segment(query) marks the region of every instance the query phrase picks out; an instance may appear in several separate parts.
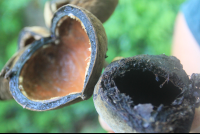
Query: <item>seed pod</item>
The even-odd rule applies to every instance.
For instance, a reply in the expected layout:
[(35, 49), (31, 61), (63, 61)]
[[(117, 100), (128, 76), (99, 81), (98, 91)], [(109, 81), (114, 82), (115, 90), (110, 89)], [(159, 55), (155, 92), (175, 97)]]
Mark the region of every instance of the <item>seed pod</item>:
[(96, 17), (86, 10), (72, 5), (68, 5), (59, 9), (55, 14), (52, 21), (51, 33), (51, 37), (42, 38), (25, 47), (24, 50), (20, 50), (17, 54), (17, 60), (13, 64), (10, 73), (3, 73), (9, 80), (10, 91), (14, 99), (22, 106), (27, 109), (37, 111), (44, 111), (53, 109), (72, 104), (90, 98), (93, 92), (95, 84), (100, 76), (103, 66), (107, 49), (107, 38), (101, 22)]
[(6, 100), (11, 99), (13, 98), (11, 94), (10, 95), (9, 86), (9, 80), (8, 82), (6, 72), (7, 74), (11, 73), (11, 69), (18, 59), (19, 55), (20, 57), (23, 52), (24, 52), (24, 48), (29, 45), (35, 41), (48, 36), (51, 34), (44, 28), (35, 26), (36, 27), (25, 27), (20, 33), (18, 40), (18, 50), (19, 52), (14, 55), (7, 63), (2, 70), (0, 74), (0, 100)]
[[(195, 79), (190, 80), (182, 67), (179, 60), (174, 57), (168, 57), (164, 55), (153, 56), (147, 55), (134, 56), (136, 57), (127, 58), (112, 62), (105, 70), (95, 87), (93, 98), (96, 109), (99, 114), (108, 125), (112, 128), (114, 132), (146, 132), (151, 133), (158, 132), (189, 132), (194, 117), (195, 109), (199, 103), (199, 86), (200, 80), (196, 77), (191, 77)], [(191, 83), (196, 83), (196, 89), (194, 84)], [(195, 90), (197, 95), (195, 97)]]
[(18, 50), (34, 42), (35, 41), (40, 39), (46, 37), (50, 36), (50, 34), (45, 28), (41, 27), (33, 26), (35, 27), (25, 27), (20, 33), (18, 40)]
[(94, 15), (103, 23), (109, 18), (114, 11), (118, 3), (118, 0), (50, 0), (52, 1), (47, 1), (45, 5), (44, 14), (45, 22), (48, 28), (51, 24), (51, 20), (53, 16), (53, 15), (58, 9), (64, 5), (71, 4), (81, 7), (89, 11)]

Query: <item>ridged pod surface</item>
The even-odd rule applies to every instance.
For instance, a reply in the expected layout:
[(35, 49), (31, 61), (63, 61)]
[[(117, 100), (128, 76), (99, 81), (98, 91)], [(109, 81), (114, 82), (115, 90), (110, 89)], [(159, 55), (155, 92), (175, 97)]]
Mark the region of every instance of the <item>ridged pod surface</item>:
[(111, 127), (114, 132), (138, 132), (155, 133), (163, 132), (161, 133), (170, 132), (189, 132), (192, 124), (195, 112), (195, 108), (199, 106), (199, 79), (198, 74), (194, 74), (190, 81), (178, 59), (172, 56), (159, 55), (155, 56), (149, 55), (140, 55), (134, 57), (117, 60), (108, 65), (98, 82), (95, 88), (93, 96), (94, 103), (97, 111), (104, 121)]
[(44, 14), (45, 22), (48, 28), (51, 24), (51, 20), (53, 16), (53, 15), (58, 9), (64, 5), (70, 4), (78, 6), (83, 8), (89, 11), (94, 15), (103, 23), (111, 16), (115, 9), (118, 3), (118, 0), (50, 0), (52, 1), (47, 1), (45, 5)]
[(62, 7), (55, 13), (52, 22), (50, 37), (43, 37), (24, 47), (23, 45), (14, 57), (15, 60), (9, 61), (2, 71), (1, 78), (7, 78), (6, 84), (0, 82), (0, 85), (9, 89), (13, 98), (22, 106), (27, 109), (35, 111), (44, 111), (58, 108), (78, 102), (90, 98), (93, 92), (94, 87), (100, 76), (103, 66), (107, 49), (107, 39), (106, 34), (101, 22), (93, 15), (88, 11), (82, 8), (72, 5), (68, 5)]

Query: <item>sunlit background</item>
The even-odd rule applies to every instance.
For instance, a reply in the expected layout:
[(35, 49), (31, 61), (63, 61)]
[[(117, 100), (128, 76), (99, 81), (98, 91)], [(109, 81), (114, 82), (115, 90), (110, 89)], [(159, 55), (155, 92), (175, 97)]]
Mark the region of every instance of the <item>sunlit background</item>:
[[(141, 54), (163, 54), (170, 55), (171, 51), (172, 38), (173, 34), (173, 29), (176, 16), (180, 8), (180, 5), (186, 0), (120, 0), (119, 4), (111, 18), (104, 24), (108, 39), (108, 50), (107, 54), (108, 56), (107, 61), (111, 62), (114, 57), (118, 56), (129, 57)], [(24, 109), (13, 100), (0, 102), (0, 132), (74, 132), (105, 132), (98, 123), (98, 115), (95, 109), (92, 99), (80, 103), (57, 110), (42, 112), (34, 112)], [(43, 16), (43, 8), (46, 0), (0, 0), (0, 69), (2, 69), (5, 64), (12, 55), (16, 52), (18, 35), (21, 29), (26, 26), (45, 26)]]

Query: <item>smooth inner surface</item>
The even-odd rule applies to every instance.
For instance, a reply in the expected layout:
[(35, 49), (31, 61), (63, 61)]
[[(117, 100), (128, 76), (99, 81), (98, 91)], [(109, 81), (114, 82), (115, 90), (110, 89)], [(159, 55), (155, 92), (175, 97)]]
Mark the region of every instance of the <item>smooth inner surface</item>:
[[(135, 105), (142, 104), (150, 103), (155, 106), (160, 106), (158, 105), (162, 104), (166, 106), (171, 104), (181, 92), (181, 90), (172, 83), (173, 82), (167, 81), (165, 82), (166, 79), (162, 77), (159, 77), (153, 74), (152, 72), (148, 71), (143, 72), (142, 70), (133, 70), (129, 72), (126, 72), (124, 76), (122, 77), (118, 77), (114, 80), (117, 86), (121, 93), (125, 93), (125, 94), (130, 96), (134, 102)], [(166, 82), (165, 83), (165, 84), (162, 83)], [(164, 84), (163, 85), (163, 86), (160, 85)]]
[(63, 22), (59, 22), (59, 27), (57, 28), (58, 34), (58, 40), (51, 44), (46, 45), (41, 48), (35, 52), (32, 56), (25, 64), (21, 72), (19, 79), (19, 88), (26, 97), (33, 100), (47, 100), (56, 97), (62, 97), (71, 94), (75, 93), (79, 93), (83, 90), (85, 76), (87, 67), (90, 61), (90, 57), (91, 53), (89, 48), (91, 47), (89, 41), (89, 39), (86, 33), (82, 27), (80, 22), (68, 17), (61, 21)]

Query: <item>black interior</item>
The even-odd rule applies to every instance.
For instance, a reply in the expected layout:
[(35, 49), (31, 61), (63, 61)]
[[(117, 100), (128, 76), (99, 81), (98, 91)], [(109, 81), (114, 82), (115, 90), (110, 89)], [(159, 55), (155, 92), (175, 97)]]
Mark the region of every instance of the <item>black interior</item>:
[[(129, 72), (126, 72), (124, 76), (122, 77), (118, 77), (114, 80), (117, 86), (121, 93), (125, 93), (125, 94), (130, 96), (133, 100), (135, 105), (141, 104), (150, 103), (155, 106), (160, 106), (158, 105), (162, 104), (166, 106), (171, 104), (181, 92), (182, 91), (171, 82), (170, 81), (165, 83), (161, 89), (160, 86), (160, 85), (164, 83), (166, 79), (162, 77), (158, 77), (156, 78), (156, 74), (155, 76), (152, 72), (148, 71), (143, 72), (142, 70), (133, 70)], [(158, 78), (159, 78), (159, 82), (158, 79)]]
[(35, 38), (34, 37), (30, 37), (30, 38), (26, 40), (24, 44), (26, 45), (24, 46), (26, 46), (34, 42), (35, 40)]

